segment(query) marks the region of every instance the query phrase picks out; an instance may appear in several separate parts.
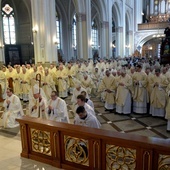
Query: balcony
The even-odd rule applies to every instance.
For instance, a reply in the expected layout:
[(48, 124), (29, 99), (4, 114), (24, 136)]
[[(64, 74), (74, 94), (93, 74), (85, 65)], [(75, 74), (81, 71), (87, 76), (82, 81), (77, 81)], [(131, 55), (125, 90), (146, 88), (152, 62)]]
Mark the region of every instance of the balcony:
[(164, 29), (169, 26), (170, 23), (168, 22), (158, 22), (160, 23), (156, 22), (150, 22), (148, 23), (138, 24), (138, 28), (139, 32), (141, 30), (152, 30), (157, 29), (155, 30), (160, 29)]

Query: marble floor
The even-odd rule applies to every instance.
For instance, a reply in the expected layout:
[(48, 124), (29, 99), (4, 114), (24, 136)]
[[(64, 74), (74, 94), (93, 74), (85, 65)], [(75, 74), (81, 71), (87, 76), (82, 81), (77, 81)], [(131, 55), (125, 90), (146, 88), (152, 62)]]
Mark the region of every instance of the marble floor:
[[(104, 104), (98, 98), (92, 97), (95, 107), (96, 114), (98, 119), (101, 123), (103, 129), (114, 131), (122, 133), (133, 134), (141, 135), (151, 137), (156, 137), (166, 139), (170, 138), (170, 133), (166, 131), (167, 121), (162, 118), (156, 118), (149, 115), (148, 114), (144, 115), (131, 114), (129, 115), (121, 115), (114, 113), (106, 112), (104, 108)], [(48, 165), (20, 157), (21, 149), (20, 133), (19, 128), (9, 129), (4, 129), (2, 126), (2, 119), (0, 119), (0, 170), (49, 170), (58, 169)], [(72, 124), (74, 119), (74, 114), (71, 109), (71, 104), (70, 100), (70, 96), (66, 99), (65, 99), (68, 106), (70, 121)], [(27, 114), (28, 108), (28, 104), (23, 102), (23, 107), (25, 114)], [(0, 103), (0, 117), (3, 111), (2, 103)]]

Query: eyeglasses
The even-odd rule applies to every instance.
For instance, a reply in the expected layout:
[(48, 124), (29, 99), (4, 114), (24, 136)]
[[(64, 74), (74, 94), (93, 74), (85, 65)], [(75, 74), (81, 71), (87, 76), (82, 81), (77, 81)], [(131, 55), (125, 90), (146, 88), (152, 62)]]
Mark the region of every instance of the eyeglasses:
[(57, 95), (51, 95), (51, 97), (55, 97)]

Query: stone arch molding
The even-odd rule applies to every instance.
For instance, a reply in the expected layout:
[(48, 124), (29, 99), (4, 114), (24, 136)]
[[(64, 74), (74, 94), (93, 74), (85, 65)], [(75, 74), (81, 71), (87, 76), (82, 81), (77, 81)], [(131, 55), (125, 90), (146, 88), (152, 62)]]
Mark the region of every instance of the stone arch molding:
[(112, 6), (112, 16), (115, 16), (113, 17), (115, 22), (116, 27), (118, 27), (122, 24), (120, 24), (121, 18), (120, 7), (119, 9), (120, 5), (119, 7), (120, 3), (121, 2), (114, 2)]
[(76, 13), (85, 13), (86, 9), (85, 8), (85, 4), (84, 0), (73, 0), (73, 5), (74, 3)]
[[(158, 31), (152, 31), (148, 32), (148, 29), (146, 32), (138, 33), (136, 33), (135, 38), (135, 50), (138, 50), (141, 54), (142, 48), (142, 46), (148, 41), (152, 39), (153, 39), (153, 35), (158, 34)], [(164, 34), (162, 30), (160, 33), (160, 34)]]
[(133, 21), (132, 23), (133, 18), (132, 14), (130, 10), (126, 10), (125, 17), (127, 17), (128, 26), (129, 30), (133, 30)]

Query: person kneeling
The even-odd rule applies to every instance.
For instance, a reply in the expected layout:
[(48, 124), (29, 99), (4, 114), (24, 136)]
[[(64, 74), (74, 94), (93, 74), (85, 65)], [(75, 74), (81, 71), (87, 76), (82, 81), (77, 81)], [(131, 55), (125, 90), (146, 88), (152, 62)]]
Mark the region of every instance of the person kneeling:
[(75, 125), (79, 125), (95, 128), (100, 128), (101, 124), (100, 126), (100, 123), (95, 116), (85, 110), (84, 106), (79, 106), (76, 111), (77, 114), (75, 118), (74, 123)]
[(22, 108), (22, 107), (19, 97), (17, 97), (17, 96), (13, 94), (13, 90), (11, 88), (7, 88), (7, 92), (6, 90), (7, 96), (3, 104), (4, 109), (5, 107), (5, 113), (4, 111), (2, 118), (3, 116), (3, 124), (4, 128), (14, 128), (20, 125), (14, 120), (17, 118), (19, 118), (24, 115)]

